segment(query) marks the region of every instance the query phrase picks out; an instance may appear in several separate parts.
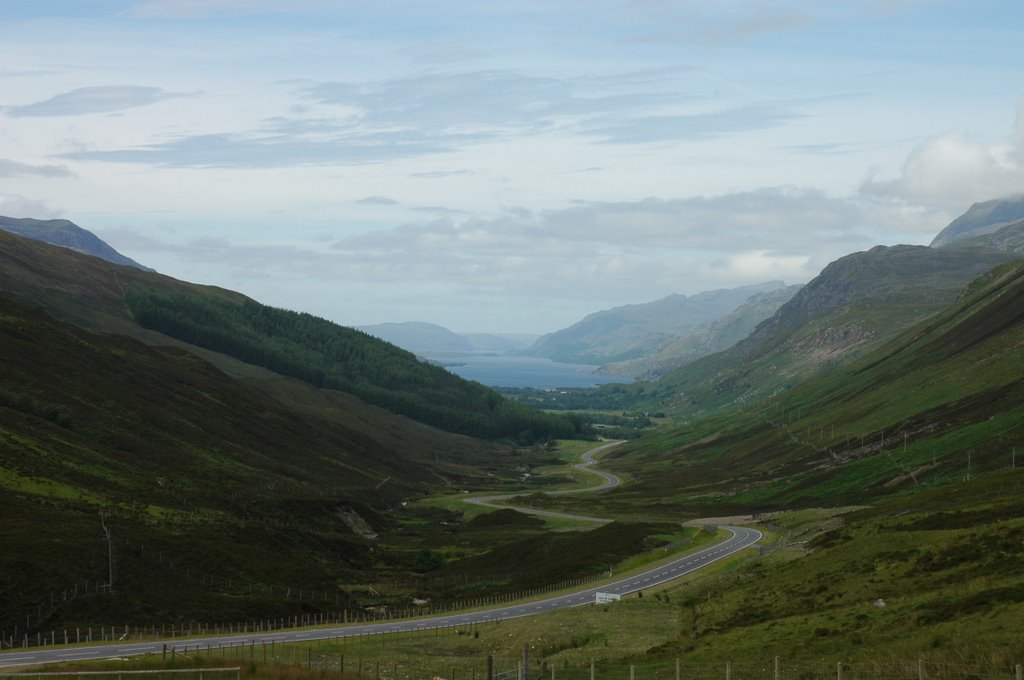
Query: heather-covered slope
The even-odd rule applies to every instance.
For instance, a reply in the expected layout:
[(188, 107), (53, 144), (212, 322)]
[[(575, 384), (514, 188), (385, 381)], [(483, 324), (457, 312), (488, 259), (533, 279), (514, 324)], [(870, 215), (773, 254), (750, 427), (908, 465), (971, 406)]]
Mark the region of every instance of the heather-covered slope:
[[(579, 423), (562, 417), (549, 416), (504, 399), (491, 390), (419, 360), (414, 355), (361, 332), (307, 315), (272, 309), (231, 291), (178, 281), (162, 275), (114, 265), (70, 251), (0, 232), (0, 291), (44, 308), (58, 318), (87, 328), (122, 333), (156, 344), (179, 343), (189, 347), (200, 347), (244, 363), (304, 381), (318, 388), (326, 386), (353, 394), (367, 402), (453, 432), (493, 438), (514, 437), (524, 441), (579, 434)], [(234, 370), (236, 363), (226, 362), (228, 370)]]
[(684, 498), (728, 506), (775, 508), (786, 505), (862, 503), (908, 488), (954, 481), (967, 475), (1011, 466), (1013, 447), (1024, 443), (1024, 264), (1015, 261), (979, 278), (950, 307), (916, 325), (851, 364), (814, 379), (782, 395), (616, 449), (607, 462), (637, 475), (637, 482), (610, 496), (664, 499), (667, 503)]
[(983, 248), (931, 248), (920, 246), (879, 246), (869, 251), (851, 254), (833, 262), (746, 338), (727, 350), (702, 358), (654, 382), (606, 386), (585, 394), (569, 394), (561, 400), (570, 407), (666, 411), (678, 419), (695, 418), (754, 403), (795, 386), (812, 377), (847, 364), (878, 347), (902, 331), (953, 304), (964, 285), (996, 266), (1015, 258), (1015, 254)]

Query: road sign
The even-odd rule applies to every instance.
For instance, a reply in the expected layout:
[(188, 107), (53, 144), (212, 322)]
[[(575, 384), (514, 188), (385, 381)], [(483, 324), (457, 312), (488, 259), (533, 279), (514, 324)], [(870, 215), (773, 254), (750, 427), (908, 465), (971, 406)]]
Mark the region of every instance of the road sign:
[(597, 592), (595, 598), (595, 604), (603, 604), (611, 602), (618, 601), (621, 599), (621, 595), (613, 593), (603, 592)]

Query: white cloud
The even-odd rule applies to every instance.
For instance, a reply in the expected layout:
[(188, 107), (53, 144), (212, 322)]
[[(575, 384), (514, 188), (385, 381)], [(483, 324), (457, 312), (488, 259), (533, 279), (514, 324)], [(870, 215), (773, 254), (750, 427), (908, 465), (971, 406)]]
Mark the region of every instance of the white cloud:
[(1018, 112), (1013, 133), (997, 143), (986, 144), (970, 140), (959, 134), (948, 134), (924, 142), (911, 151), (895, 178), (883, 179), (870, 178), (861, 186), (861, 194), (888, 207), (890, 214), (899, 211), (912, 214), (961, 212), (972, 203), (1024, 192), (1024, 108)]
[(21, 195), (0, 193), (0, 215), (21, 218), (51, 219), (63, 216), (65, 211), (51, 208), (43, 201), (27, 198)]
[(18, 106), (8, 106), (2, 110), (11, 117), (40, 117), (73, 116), (100, 113), (109, 113), (150, 104), (173, 97), (184, 96), (179, 93), (168, 93), (156, 87), (132, 86), (95, 86), (80, 88), (55, 95), (45, 100)]
[(75, 175), (66, 166), (49, 164), (39, 165), (28, 164), (19, 162), (13, 160), (0, 158), (0, 177), (32, 176), (45, 177), (70, 177)]

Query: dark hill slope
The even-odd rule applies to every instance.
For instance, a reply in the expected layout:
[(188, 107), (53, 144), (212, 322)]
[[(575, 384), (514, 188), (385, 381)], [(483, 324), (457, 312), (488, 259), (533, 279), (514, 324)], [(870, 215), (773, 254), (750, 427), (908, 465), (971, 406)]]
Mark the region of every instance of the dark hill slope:
[[(51, 590), (108, 580), (107, 556), (100, 525), (100, 511), (113, 531), (115, 594), (81, 598), (60, 613), (61, 619), (98, 621), (109, 615), (135, 621), (186, 616), (243, 618), (246, 612), (263, 616), (297, 607), (270, 593), (260, 597), (258, 587), (277, 584), (323, 587), (367, 569), (371, 559), (369, 543), (350, 529), (341, 515), (354, 509), (371, 519), (409, 495), (421, 495), (438, 484), (436, 473), (363, 431), (292, 411), (275, 400), (232, 379), (195, 355), (176, 348), (154, 348), (123, 336), (93, 333), (56, 321), (44, 313), (0, 296), (0, 356), (5, 357), (0, 378), (0, 513), (4, 518), (4, 549), (0, 551), (0, 597), (4, 627), (50, 614), (38, 608)], [(425, 442), (443, 446), (443, 439), (420, 427)], [(241, 583), (248, 583), (250, 597), (239, 599)]]
[(48, 220), (41, 220), (29, 218), (13, 218), (0, 216), (0, 230), (63, 247), (100, 258), (115, 264), (129, 266), (148, 271), (152, 270), (123, 255), (92, 233), (67, 220), (60, 219)]
[(957, 302), (849, 365), (809, 381), (779, 397), (615, 450), (616, 465), (637, 474), (639, 482), (620, 492), (622, 496), (679, 498), (699, 494), (708, 502), (732, 509), (800, 504), (859, 504), (913, 487), (951, 482), (972, 474), (1011, 467), (1013, 447), (1024, 449), (1024, 264), (1015, 261), (986, 274), (964, 291)]
[(450, 431), (493, 438), (512, 437), (528, 440), (577, 434), (578, 425), (563, 418), (543, 414), (504, 399), (491, 390), (419, 360), (412, 354), (361, 332), (307, 315), (270, 308), (228, 290), (182, 282), (162, 275), (116, 265), (0, 231), (0, 291), (42, 307), (56, 317), (90, 329), (124, 333), (158, 345), (176, 341), (188, 347), (201, 347), (251, 365), (305, 381), (313, 386), (344, 390), (367, 402)]

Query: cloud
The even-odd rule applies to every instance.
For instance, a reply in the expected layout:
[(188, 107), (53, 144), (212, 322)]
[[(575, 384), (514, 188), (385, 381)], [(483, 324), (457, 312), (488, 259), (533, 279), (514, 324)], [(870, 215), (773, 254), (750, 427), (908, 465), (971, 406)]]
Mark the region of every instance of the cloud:
[[(607, 143), (630, 144), (700, 140), (782, 125), (800, 116), (786, 104), (769, 103), (711, 110), (685, 93), (685, 80), (694, 70), (674, 68), (566, 79), (526, 76), (510, 71), (422, 74), (403, 78), (315, 84), (300, 90), (301, 106), (292, 107), (292, 115), (268, 118), (258, 129), (179, 136), (132, 148), (79, 150), (66, 154), (64, 158), (149, 164), (166, 167), (279, 167), (299, 165), (373, 163), (457, 151), (477, 144), (501, 142), (548, 134)], [(172, 95), (153, 88), (113, 88), (101, 95), (92, 87), (12, 110), (15, 115), (57, 115), (62, 112), (96, 110), (149, 103)], [(437, 177), (445, 175), (420, 172), (416, 177)]]
[(0, 215), (11, 217), (26, 217), (40, 219), (51, 219), (60, 217), (64, 214), (63, 210), (49, 208), (44, 201), (30, 199), (20, 195), (6, 194), (0, 194)]
[(259, 168), (319, 164), (362, 164), (450, 151), (453, 147), (414, 135), (400, 133), (338, 134), (331, 140), (302, 135), (293, 136), (254, 132), (248, 134), (226, 133), (185, 136), (171, 141), (127, 149), (79, 151), (62, 154), (67, 159), (149, 164), (166, 167), (189, 168)]
[(12, 117), (42, 117), (71, 116), (100, 113), (109, 113), (147, 105), (173, 97), (184, 96), (179, 93), (170, 93), (155, 87), (131, 86), (98, 86), (81, 88), (56, 95), (48, 99), (25, 105), (4, 107), (3, 112)]
[(7, 159), (0, 159), (0, 177), (32, 176), (45, 177), (72, 177), (75, 175), (68, 168), (62, 165), (35, 165), (27, 164)]
[(396, 199), (384, 196), (368, 196), (356, 201), (360, 204), (375, 205), (398, 205), (400, 202)]
[(976, 202), (1024, 192), (1024, 107), (1018, 110), (1013, 133), (996, 143), (982, 144), (955, 134), (948, 134), (921, 143), (910, 152), (895, 178), (870, 177), (861, 185), (860, 192), (863, 197), (897, 218), (902, 214), (912, 217), (921, 214), (955, 215)]
[(747, 43), (761, 36), (793, 31), (810, 27), (820, 20), (820, 10), (815, 7), (813, 13), (806, 4), (802, 6), (775, 2), (769, 6), (759, 3), (718, 1), (714, 3), (645, 1), (628, 2), (629, 9), (647, 17), (647, 23), (659, 26), (657, 29), (631, 35), (628, 41), (646, 43), (697, 43), (715, 45), (727, 45)]
[(588, 133), (603, 138), (603, 142), (619, 144), (644, 143), (683, 140), (703, 140), (741, 132), (776, 127), (798, 118), (797, 114), (775, 105), (763, 104), (696, 114), (637, 117), (613, 126), (592, 129)]
[(142, 19), (182, 19), (187, 20), (245, 16), (266, 14), (291, 13), (305, 9), (312, 9), (328, 5), (328, 0), (148, 0), (133, 5), (125, 12), (126, 16)]
[(496, 288), (506, 295), (551, 295), (583, 298), (601, 293), (617, 300), (644, 299), (652, 290), (693, 292), (715, 286), (757, 282), (769, 278), (806, 281), (831, 259), (874, 244), (857, 203), (804, 188), (774, 188), (709, 197), (672, 200), (654, 199), (630, 202), (594, 202), (554, 211), (509, 210), (492, 217), (450, 215), (423, 223), (412, 223), (338, 240), (331, 251), (352, 264), (370, 265), (369, 277), (400, 276), (404, 280), (444, 281), (454, 285)]

